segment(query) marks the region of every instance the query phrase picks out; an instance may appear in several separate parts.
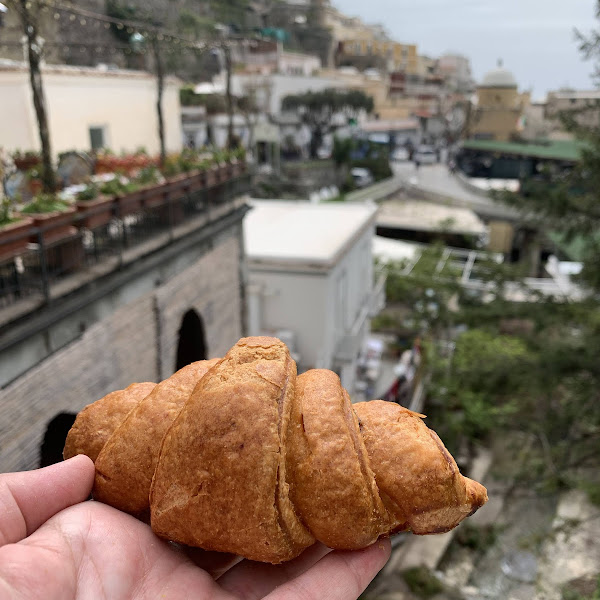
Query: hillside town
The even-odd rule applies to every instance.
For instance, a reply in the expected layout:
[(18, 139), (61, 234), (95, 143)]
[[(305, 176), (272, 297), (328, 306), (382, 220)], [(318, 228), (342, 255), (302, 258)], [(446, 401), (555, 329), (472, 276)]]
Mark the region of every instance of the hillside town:
[[(501, 55), (475, 76), (471, 57), (456, 51), (428, 55), (418, 39), (396, 39), (387, 26), (345, 13), (334, 0), (76, 0), (0, 0), (0, 473), (20, 473), (62, 462), (66, 435), (85, 406), (135, 382), (162, 382), (191, 363), (223, 357), (241, 337), (270, 336), (284, 341), (300, 375), (316, 368), (334, 371), (353, 404), (379, 399), (427, 417), (464, 475), (486, 485), (489, 502), (455, 529), (436, 535), (392, 534), (390, 559), (360, 596), (364, 600), (594, 600), (600, 593), (600, 455), (599, 366), (600, 90), (565, 87), (565, 73), (556, 73), (555, 88), (536, 95)], [(581, 43), (588, 60), (600, 59), (597, 31)]]

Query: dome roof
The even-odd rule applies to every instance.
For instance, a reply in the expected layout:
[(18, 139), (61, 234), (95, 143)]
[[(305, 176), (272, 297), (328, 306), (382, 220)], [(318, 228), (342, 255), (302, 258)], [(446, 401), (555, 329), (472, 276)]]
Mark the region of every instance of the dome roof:
[(516, 80), (511, 72), (504, 68), (500, 67), (490, 71), (485, 75), (481, 84), (481, 87), (508, 88), (517, 88), (518, 86)]

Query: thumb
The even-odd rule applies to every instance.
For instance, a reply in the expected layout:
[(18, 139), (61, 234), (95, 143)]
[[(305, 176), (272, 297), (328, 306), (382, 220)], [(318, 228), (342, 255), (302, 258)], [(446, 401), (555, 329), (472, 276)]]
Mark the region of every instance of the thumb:
[(94, 464), (86, 455), (79, 455), (64, 462), (33, 471), (3, 474), (0, 475), (0, 547), (6, 544), (18, 542), (31, 534), (51, 517), (62, 510), (74, 504), (84, 501), (90, 494), (94, 479)]

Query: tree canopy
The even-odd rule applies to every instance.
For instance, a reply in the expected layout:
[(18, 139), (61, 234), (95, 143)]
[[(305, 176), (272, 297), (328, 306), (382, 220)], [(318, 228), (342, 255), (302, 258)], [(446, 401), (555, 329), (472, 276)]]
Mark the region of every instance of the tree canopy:
[(317, 92), (309, 91), (300, 94), (284, 96), (281, 107), (285, 111), (296, 111), (300, 113), (304, 121), (311, 130), (312, 135), (310, 147), (312, 158), (316, 157), (318, 150), (322, 144), (324, 135), (336, 129), (335, 119), (337, 115), (345, 116), (346, 121), (357, 118), (362, 112), (371, 113), (374, 108), (374, 102), (372, 97), (359, 90), (341, 90), (329, 88)]

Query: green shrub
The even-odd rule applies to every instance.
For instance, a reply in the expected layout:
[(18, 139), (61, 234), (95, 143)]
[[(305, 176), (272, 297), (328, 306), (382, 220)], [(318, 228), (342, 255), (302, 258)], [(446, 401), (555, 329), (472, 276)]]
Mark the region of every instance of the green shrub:
[(154, 184), (159, 182), (160, 178), (160, 171), (156, 167), (152, 166), (148, 166), (141, 169), (139, 173), (135, 178), (135, 182), (141, 185), (149, 185)]
[(77, 194), (77, 200), (82, 201), (90, 201), (95, 199), (98, 197), (99, 191), (97, 184), (90, 184), (83, 190)]
[(444, 587), (440, 581), (424, 566), (420, 566), (403, 571), (402, 576), (412, 592), (421, 598), (430, 598), (443, 591)]
[(115, 178), (103, 184), (100, 190), (101, 193), (106, 195), (113, 196), (117, 196), (126, 194), (136, 190), (138, 186), (134, 182), (124, 183), (119, 177), (115, 177)]
[(484, 551), (495, 543), (497, 539), (497, 528), (492, 525), (477, 527), (469, 523), (465, 523), (457, 530), (455, 539), (458, 544), (479, 552)]
[(349, 168), (364, 168), (369, 170), (376, 182), (378, 181), (389, 178), (393, 176), (393, 172), (388, 161), (387, 157), (382, 156), (377, 158), (366, 158), (352, 161)]
[(20, 212), (28, 214), (58, 212), (62, 212), (70, 207), (69, 203), (62, 200), (56, 196), (51, 194), (39, 194)]

